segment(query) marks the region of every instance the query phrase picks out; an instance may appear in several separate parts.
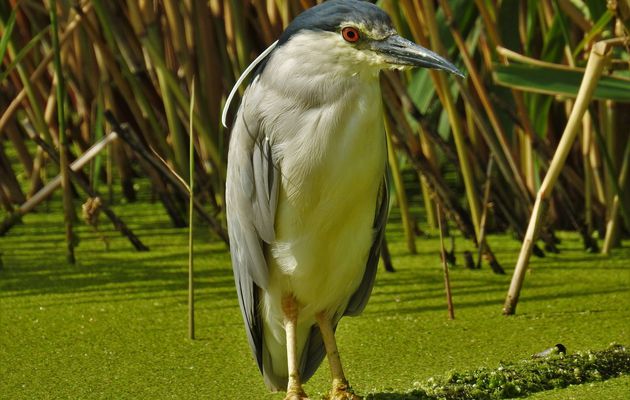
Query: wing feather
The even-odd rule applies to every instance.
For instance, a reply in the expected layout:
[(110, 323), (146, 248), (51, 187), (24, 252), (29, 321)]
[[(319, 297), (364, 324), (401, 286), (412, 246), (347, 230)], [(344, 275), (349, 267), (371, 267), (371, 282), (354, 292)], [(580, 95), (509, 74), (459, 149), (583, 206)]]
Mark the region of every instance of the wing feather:
[(385, 232), (389, 206), (388, 175), (387, 172), (383, 179), (379, 192), (374, 224), (375, 236), (369, 254), (365, 272), (361, 283), (351, 298), (343, 315), (352, 316), (360, 315), (367, 304), (373, 287), (380, 257), (381, 247)]
[[(249, 344), (262, 372), (263, 365), (263, 341), (262, 322), (259, 309), (259, 292), (266, 289), (268, 285), (268, 268), (263, 251), (264, 243), (271, 243), (275, 238), (274, 225), (278, 194), (279, 171), (272, 158), (271, 144), (260, 128), (260, 124), (254, 113), (246, 113), (242, 106), (237, 115), (230, 144), (228, 161), (229, 165), (226, 185), (227, 219), (233, 269), (239, 303), (246, 327)], [(252, 83), (244, 95), (243, 103), (257, 94), (256, 84)]]

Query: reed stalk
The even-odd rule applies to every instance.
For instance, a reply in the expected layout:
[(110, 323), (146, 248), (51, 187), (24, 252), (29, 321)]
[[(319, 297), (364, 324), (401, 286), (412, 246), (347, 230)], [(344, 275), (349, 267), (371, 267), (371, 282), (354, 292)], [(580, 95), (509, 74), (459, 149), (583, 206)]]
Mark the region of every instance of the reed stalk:
[(449, 321), (455, 319), (451, 288), (450, 282), (449, 271), (446, 252), (444, 244), (441, 209), (438, 203), (437, 208), (437, 216), (440, 239), (441, 262), (442, 262), (444, 281)]
[[(107, 161), (97, 157), (90, 167), (90, 188), (96, 190), (104, 174), (110, 194), (119, 184), (128, 200), (135, 198), (134, 181), (138, 172), (149, 179), (153, 196), (162, 202), (175, 227), (190, 224), (190, 195), (187, 182), (194, 178), (198, 193), (193, 199), (194, 213), (225, 241), (224, 184), (229, 133), (220, 126), (220, 112), (228, 91), (244, 67), (261, 50), (274, 41), (296, 14), (322, 0), (172, 0), (107, 2), (102, 0), (81, 1), (79, 6), (57, 1), (57, 28), (63, 70), (58, 74), (52, 63), (56, 52), (52, 45), (51, 2), (14, 0), (0, 4), (0, 148), (6, 151), (0, 155), (0, 206), (11, 215), (57, 173), (48, 153), (28, 142), (24, 133), (36, 133), (58, 148), (59, 104), (65, 110), (65, 141), (79, 154), (120, 126), (102, 117), (108, 112), (128, 125), (127, 141), (118, 141), (107, 147)], [(435, 204), (464, 234), (477, 239), (486, 261), (492, 254), (484, 245), (483, 215), (475, 215), (474, 200), (480, 203), (486, 194), (493, 199), (493, 228), (511, 228), (520, 239), (526, 236), (524, 220), (531, 216), (535, 188), (541, 185), (542, 171), (551, 169), (552, 151), (570, 115), (572, 99), (549, 78), (548, 96), (539, 94), (525, 83), (506, 84), (499, 76), (549, 69), (551, 73), (583, 71), (583, 47), (606, 36), (609, 45), (623, 45), (625, 33), (614, 25), (615, 7), (596, 20), (569, 0), (510, 2), (477, 0), (473, 3), (423, 0), (383, 0), (378, 3), (390, 14), (399, 33), (445, 56), (464, 64), (468, 79), (447, 82), (442, 73), (418, 69), (383, 74), (382, 88), (390, 139), (389, 161), (398, 167), (394, 181), (396, 193), (420, 192), (401, 179), (410, 167), (418, 177), (429, 226), (438, 226)], [(610, 218), (615, 215), (620, 232), (627, 235), (627, 202), (619, 184), (619, 166), (625, 141), (623, 122), (629, 106), (620, 100), (606, 105), (608, 83), (625, 87), (622, 50), (607, 69), (613, 79), (602, 79), (597, 95), (599, 110), (592, 110), (581, 122), (584, 128), (581, 148), (575, 146), (564, 162), (562, 185), (554, 185), (553, 200), (547, 192), (544, 203), (555, 201), (554, 213), (540, 235), (546, 246), (555, 246), (552, 229), (580, 229), (587, 239), (593, 231), (614, 223)], [(398, 195), (408, 245), (421, 245), (412, 236), (415, 227), (410, 212), (412, 198)], [(484, 168), (491, 157), (498, 167), (489, 192), (481, 189)], [(454, 172), (467, 191), (460, 193), (441, 173)], [(173, 180), (172, 171), (185, 177), (184, 183)], [(577, 214), (584, 200), (584, 225)], [(56, 91), (61, 86), (66, 92), (61, 102)], [(533, 243), (531, 252), (544, 255)], [(189, 100), (194, 86), (195, 105)], [(496, 83), (510, 87), (509, 91), (497, 87)], [(185, 136), (191, 125), (195, 132)]]
[(575, 103), (559, 144), (545, 177), (538, 191), (528, 228), (522, 245), (503, 310), (503, 315), (511, 315), (515, 313), (521, 289), (533, 247), (548, 207), (549, 198), (578, 132), (580, 124), (596, 86), (610, 52), (610, 48), (605, 42), (598, 42), (592, 48), (585, 73)]
[(193, 76), (191, 83), (191, 95), (189, 115), (189, 168), (188, 172), (189, 180), (189, 202), (188, 206), (189, 214), (188, 259), (188, 336), (190, 340), (195, 340), (195, 308), (194, 285), (194, 246), (193, 235), (194, 199), (194, 132), (193, 128), (194, 120), (192, 115), (195, 105), (195, 81)]
[[(435, 202), (432, 200), (429, 187), (426, 182), (422, 174), (418, 174), (419, 180), (421, 184), (422, 197), (428, 224), (431, 229), (437, 229), (438, 227)], [(433, 146), (426, 137), (426, 135), (423, 131), (421, 125), (418, 130), (420, 136), (420, 140), (422, 151), (431, 165), (436, 166), (437, 162)]]
[(593, 217), (592, 213), (593, 203), (593, 177), (592, 168), (589, 161), (589, 156), (591, 148), (593, 144), (592, 135), (592, 119), (590, 114), (587, 110), (584, 115), (582, 123), (582, 158), (584, 174), (584, 228), (586, 232), (586, 236), (591, 237), (593, 230)]
[[(467, 152), (467, 147), (461, 122), (460, 117), (456, 110), (455, 103), (445, 77), (444, 73), (432, 73), (435, 85), (441, 88), (440, 92), (442, 93), (441, 99), (449, 118), (460, 164), (461, 171), (463, 178), (470, 212), (473, 225), (475, 229), (475, 235), (478, 242), (480, 235), (480, 213), (479, 202), (476, 191), (476, 184), (474, 180), (473, 170)], [(433, 4), (430, 0), (423, 0), (424, 21), (429, 31), (429, 36), (433, 45), (432, 47), (440, 53), (444, 54), (444, 48), (439, 37), (439, 33), (435, 16), (435, 11)]]
[[(27, 82), (20, 91), (13, 99), (7, 107), (0, 118), (0, 132), (1, 132), (17, 110), (18, 110), (25, 98), (32, 97), (29, 93), (31, 91), (29, 83), (37, 81), (47, 72), (48, 65), (53, 59), (54, 55), (54, 51), (52, 50), (47, 52), (31, 75), (28, 77)], [(63, 46), (71, 36), (74, 31), (79, 25), (81, 21), (81, 17), (77, 14), (73, 19), (66, 27), (64, 34), (61, 37), (59, 41), (59, 47)], [(91, 8), (91, 3), (83, 7), (83, 12), (88, 12)]]
[[(620, 205), (623, 201), (622, 196), (625, 192), (620, 190), (614, 195), (611, 205), (607, 224), (604, 242), (602, 249), (602, 254), (609, 254), (611, 248), (614, 244), (614, 235), (619, 229), (618, 225), (619, 217)], [(630, 140), (627, 140), (622, 160), (623, 160), (618, 179), (618, 188), (626, 188), (630, 165)], [(624, 214), (625, 218), (626, 227), (630, 229), (630, 218)]]
[(61, 49), (58, 36), (59, 28), (57, 18), (57, 4), (56, 0), (51, 0), (50, 7), (50, 17), (52, 28), (52, 40), (54, 56), (54, 66), (56, 82), (56, 92), (58, 125), (59, 147), (59, 164), (61, 175), (61, 182), (63, 198), (64, 218), (66, 245), (66, 258), (69, 263), (74, 264), (75, 262), (73, 225), (74, 207), (72, 196), (72, 190), (70, 184), (68, 153), (68, 140), (66, 132), (65, 113), (65, 86), (61, 58)]
[(406, 194), (398, 159), (392, 142), (392, 126), (389, 118), (385, 118), (385, 127), (387, 140), (388, 156), (388, 161), (394, 184), (398, 204), (400, 209), (404, 232), (408, 251), (412, 254), (416, 254), (417, 252), (415, 241), (415, 233), (413, 225), (413, 221), (410, 213), (408, 199)]
[(130, 114), (138, 125), (142, 135), (149, 144), (163, 152), (166, 156), (170, 158), (166, 141), (161, 133), (163, 129), (156, 115), (145, 94), (141, 89), (137, 79), (125, 62), (117, 63), (115, 53), (118, 48), (112, 28), (111, 18), (104, 4), (99, 0), (93, 0), (91, 3), (100, 22), (99, 26), (103, 31), (104, 38), (99, 34), (98, 29), (89, 19), (85, 19), (83, 26), (90, 39), (102, 54), (101, 59), (112, 79), (124, 102), (129, 108)]
[[(448, 24), (465, 66), (476, 93), (490, 122), (502, 151), (497, 148), (495, 142), (488, 133), (482, 132), (487, 143), (491, 148), (499, 163), (507, 164), (501, 168), (506, 179), (515, 182), (523, 197), (526, 201), (529, 200), (529, 193), (524, 183), (523, 179), (509, 147), (506, 134), (500, 121), (497, 113), (491, 102), (489, 94), (482, 80), (481, 75), (470, 54), (462, 36), (453, 19), (453, 14), (448, 2), (444, 0), (440, 0), (441, 7), (444, 11)], [(459, 90), (463, 90), (461, 84)], [(473, 112), (473, 116), (478, 113)]]

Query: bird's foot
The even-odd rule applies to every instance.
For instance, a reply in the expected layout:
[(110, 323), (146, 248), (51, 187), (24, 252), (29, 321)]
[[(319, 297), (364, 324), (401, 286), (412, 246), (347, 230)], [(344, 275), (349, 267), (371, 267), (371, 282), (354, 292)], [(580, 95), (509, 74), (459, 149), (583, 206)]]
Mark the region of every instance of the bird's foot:
[(333, 383), (333, 388), (330, 393), (329, 400), (363, 400), (363, 398), (355, 394), (353, 390), (350, 386), (346, 380), (341, 381), (335, 380)]
[(286, 396), (284, 400), (309, 400), (309, 399), (305, 392), (300, 388), (298, 389), (292, 389), (288, 391)]

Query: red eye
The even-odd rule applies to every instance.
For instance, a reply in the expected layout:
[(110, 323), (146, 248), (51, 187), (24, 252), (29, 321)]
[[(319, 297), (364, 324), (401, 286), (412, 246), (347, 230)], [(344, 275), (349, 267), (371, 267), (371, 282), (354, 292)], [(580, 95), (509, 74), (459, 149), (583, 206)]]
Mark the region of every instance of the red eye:
[(346, 27), (342, 29), (342, 37), (348, 42), (353, 43), (357, 42), (360, 38), (360, 35), (358, 29), (353, 27)]

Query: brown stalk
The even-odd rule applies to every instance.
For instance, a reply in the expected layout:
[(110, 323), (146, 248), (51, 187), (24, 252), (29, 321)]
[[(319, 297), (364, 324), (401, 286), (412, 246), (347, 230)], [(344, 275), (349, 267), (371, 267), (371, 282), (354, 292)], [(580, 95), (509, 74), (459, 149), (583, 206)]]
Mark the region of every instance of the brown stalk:
[[(479, 228), (480, 212), (478, 201), (476, 194), (474, 177), (472, 167), (467, 152), (467, 148), (463, 130), (461, 124), (459, 115), (456, 110), (455, 102), (450, 91), (444, 73), (433, 72), (432, 76), (435, 86), (440, 88), (438, 95), (441, 93), (440, 99), (445, 108), (448, 115), (454, 139), (459, 160), (472, 221), (475, 229), (475, 235), (478, 241), (480, 232)], [(433, 4), (430, 0), (423, 0), (424, 21), (430, 33), (430, 37), (433, 47), (439, 53), (445, 54), (444, 48), (439, 38), (439, 32), (437, 26)]]
[(447, 301), (448, 314), (450, 321), (455, 319), (454, 311), (449, 274), (449, 270), (447, 262), (443, 236), (442, 219), (440, 206), (438, 203), (437, 207), (437, 211), (438, 227), (440, 235), (440, 244), (441, 258), (443, 270), (445, 290)]
[[(0, 118), (0, 132), (2, 132), (9, 120), (19, 108), (22, 103), (27, 96), (27, 89), (25, 86), (11, 102)], [(49, 51), (42, 59), (38, 66), (29, 77), (28, 80), (32, 82), (38, 81), (47, 70), (49, 64), (53, 59), (54, 55), (54, 51)], [(66, 27), (64, 32), (59, 39), (60, 46), (63, 46), (70, 37), (73, 32), (79, 25), (82, 21), (82, 16), (78, 13)], [(92, 7), (90, 3), (88, 3), (82, 8), (83, 13), (87, 13)]]
[(394, 187), (396, 191), (398, 204), (401, 212), (401, 216), (408, 250), (412, 255), (417, 253), (415, 242), (415, 234), (413, 226), (413, 220), (410, 213), (408, 199), (406, 194), (398, 159), (395, 152), (392, 141), (392, 132), (393, 128), (389, 118), (385, 118), (385, 128), (387, 141), (388, 155), (388, 162), (393, 179)]
[[(180, 178), (175, 177), (173, 173), (165, 167), (163, 163), (140, 142), (131, 127), (126, 124), (119, 124), (111, 113), (106, 113), (106, 117), (119, 135), (134, 151), (139, 156), (150, 165), (152, 172), (157, 174), (175, 188), (180, 195), (187, 199), (190, 195), (187, 186), (181, 182)], [(210, 225), (214, 232), (228, 245), (229, 242), (227, 234), (217, 219), (206, 213), (202, 205), (195, 199), (194, 203), (195, 209), (199, 215), (203, 217)], [(181, 226), (187, 226), (184, 222)]]
[(547, 209), (551, 193), (572, 146), (583, 116), (603, 70), (604, 65), (610, 53), (610, 47), (604, 43), (598, 42), (592, 48), (584, 77), (570, 117), (550, 166), (538, 192), (527, 231), (515, 269), (503, 310), (504, 315), (511, 315), (515, 313), (517, 303), (532, 249), (539, 231)]
[(4, 201), (6, 201), (7, 209), (12, 209), (11, 204), (21, 203), (25, 201), (26, 199), (22, 191), (17, 178), (13, 172), (9, 158), (8, 158), (5, 153), (4, 147), (0, 141), (0, 190), (5, 196)]
[[(72, 164), (69, 169), (69, 175), (91, 198), (101, 198), (101, 208), (111, 221), (114, 226), (122, 235), (126, 236), (135, 248), (139, 251), (145, 251), (149, 250), (114, 212), (98, 192), (91, 188), (87, 180), (79, 172), (88, 162), (108, 145), (112, 141), (116, 139), (117, 135), (113, 133), (100, 140), (102, 141), (95, 144), (85, 153), (75, 161)], [(0, 236), (4, 235), (22, 216), (31, 211), (39, 204), (51, 195), (60, 185), (62, 177), (58, 176), (53, 179), (43, 188), (22, 205), (9, 218), (5, 219), (0, 227)], [(31, 139), (57, 163), (60, 163), (53, 148), (40, 138), (34, 132), (30, 132), (29, 135)]]
[[(616, 231), (618, 231), (620, 204), (623, 200), (622, 196), (625, 192), (619, 192), (614, 195), (609, 213), (608, 221), (606, 225), (606, 231), (604, 243), (602, 249), (602, 254), (609, 254), (610, 250), (614, 243), (614, 235)], [(618, 179), (618, 187), (623, 188), (627, 187), (627, 183), (630, 167), (630, 139), (626, 143), (623, 160)], [(626, 227), (629, 228), (628, 223), (629, 217), (625, 214)]]
[[(494, 155), (500, 159), (502, 163), (504, 158), (512, 174), (506, 176), (507, 180), (514, 181), (521, 192), (524, 199), (529, 203), (529, 192), (524, 184), (523, 179), (514, 159), (506, 138), (506, 134), (500, 122), (497, 114), (492, 104), (477, 68), (473, 61), (471, 56), (468, 51), (466, 44), (461, 34), (455, 25), (451, 8), (446, 0), (439, 0), (444, 12), (450, 29), (472, 83), (492, 126), (502, 150), (499, 154), (495, 148)], [(487, 142), (492, 141), (487, 138)], [(493, 143), (488, 143), (491, 147)]]

